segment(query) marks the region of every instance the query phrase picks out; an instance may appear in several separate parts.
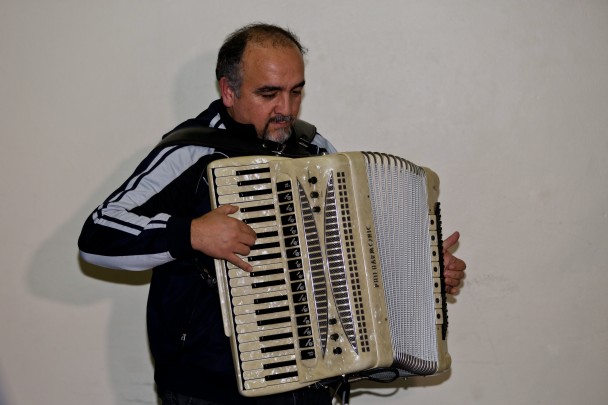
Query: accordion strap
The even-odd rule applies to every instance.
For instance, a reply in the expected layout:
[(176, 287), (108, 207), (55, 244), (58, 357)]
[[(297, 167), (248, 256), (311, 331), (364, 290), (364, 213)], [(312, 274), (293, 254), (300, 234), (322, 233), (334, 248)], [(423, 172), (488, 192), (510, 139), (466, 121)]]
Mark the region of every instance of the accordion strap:
[(292, 157), (302, 157), (317, 154), (309, 150), (310, 145), (316, 134), (315, 126), (301, 120), (295, 120), (293, 127), (293, 136), (284, 144), (280, 144), (270, 141), (266, 141), (255, 138), (230, 130), (212, 128), (195, 124), (191, 125), (186, 124), (165, 135), (161, 141), (157, 144), (156, 148), (162, 148), (175, 145), (199, 145), (218, 149), (240, 155), (267, 155), (271, 154)]

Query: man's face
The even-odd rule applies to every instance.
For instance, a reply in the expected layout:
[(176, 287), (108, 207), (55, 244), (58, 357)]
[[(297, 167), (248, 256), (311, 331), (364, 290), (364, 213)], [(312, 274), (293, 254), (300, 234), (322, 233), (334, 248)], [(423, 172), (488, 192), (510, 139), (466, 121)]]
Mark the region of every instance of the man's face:
[(290, 126), (296, 118), (299, 112), (304, 84), (304, 64), (302, 55), (295, 46), (273, 46), (269, 44), (260, 44), (250, 43), (246, 46), (242, 59), (242, 81), (239, 98), (228, 86), (226, 78), (220, 78), (220, 87), (223, 101), (229, 113), (234, 120), (240, 123), (254, 125), (259, 138), (281, 143), (287, 140), (290, 134)]

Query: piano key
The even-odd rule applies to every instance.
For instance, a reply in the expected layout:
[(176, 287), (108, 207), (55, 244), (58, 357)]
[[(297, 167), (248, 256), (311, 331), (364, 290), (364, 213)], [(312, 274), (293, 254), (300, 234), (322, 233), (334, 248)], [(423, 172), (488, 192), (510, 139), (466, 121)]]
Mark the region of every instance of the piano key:
[(263, 181), (270, 182), (271, 178), (270, 173), (266, 172), (263, 173), (249, 174), (238, 176), (224, 176), (215, 178), (215, 183), (217, 186), (236, 185), (242, 182), (259, 181)]
[(216, 187), (216, 192), (218, 196), (237, 195), (241, 196), (250, 195), (259, 195), (263, 196), (265, 195), (267, 196), (262, 198), (269, 198), (273, 193), (271, 184), (260, 184), (256, 185), (251, 185), (243, 186), (231, 185)]
[(237, 182), (236, 186), (240, 187), (244, 187), (256, 185), (270, 185), (271, 183), (271, 179), (267, 177), (265, 178), (244, 178)]
[(268, 334), (260, 335), (258, 340), (261, 342), (269, 342), (276, 341), (282, 339), (291, 339), (292, 342), (293, 340), (293, 332), (289, 330), (275, 330), (271, 332), (273, 333)]
[(236, 287), (251, 286), (251, 288), (259, 288), (266, 284), (260, 284), (269, 282), (280, 281), (285, 282), (285, 276), (282, 272), (281, 274), (275, 274), (267, 276), (261, 277), (247, 277), (231, 278), (229, 281), (229, 285), (232, 287)]
[[(217, 201), (218, 205), (227, 205), (225, 204), (238, 205), (244, 202), (251, 202), (259, 200), (262, 197), (267, 195), (265, 194), (261, 195), (248, 195), (242, 196), (238, 194), (230, 194), (226, 195), (222, 195), (218, 196)], [(266, 194), (271, 194), (270, 192)]]
[(239, 344), (239, 352), (244, 353), (254, 351), (258, 351), (262, 353), (262, 354), (276, 352), (282, 352), (282, 351), (294, 349), (294, 338), (288, 338), (286, 339), (279, 339), (272, 341), (267, 341), (263, 342), (257, 341), (244, 342)]
[(280, 322), (278, 321), (291, 317), (288, 310), (280, 314), (272, 313), (274, 314), (262, 314), (264, 315), (248, 314), (238, 315), (234, 317), (235, 323), (240, 324), (255, 323), (259, 325), (262, 323), (267, 324), (272, 324)]
[(284, 271), (284, 266), (280, 263), (271, 263), (273, 264), (261, 265), (253, 266), (253, 271), (249, 272), (236, 267), (228, 269), (228, 275), (230, 279), (234, 278), (243, 277), (255, 277), (255, 274), (262, 274), (260, 275), (266, 274), (275, 270), (279, 270)]
[(241, 352), (239, 356), (242, 362), (260, 360), (276, 357), (279, 356), (295, 355), (296, 353), (295, 349), (287, 349), (285, 350), (263, 353), (260, 351), (253, 351)]
[(256, 323), (250, 323), (238, 325), (235, 326), (236, 332), (239, 334), (243, 333), (247, 333), (267, 331), (278, 329), (286, 327), (291, 327), (291, 319), (287, 319), (279, 323), (263, 325), (259, 325)]
[(298, 375), (297, 366), (293, 365), (288, 366), (280, 367), (268, 370), (262, 369), (247, 371), (242, 373), (244, 380), (252, 380), (264, 378), (266, 381), (278, 379), (285, 378), (285, 376), (294, 377)]
[(267, 217), (254, 218), (250, 220), (244, 221), (249, 226), (253, 229), (256, 234), (258, 233), (258, 229), (261, 228), (271, 226), (277, 226), (277, 218), (273, 216), (271, 216), (266, 218)]
[(262, 369), (270, 369), (292, 365), (296, 364), (296, 355), (289, 355), (287, 356), (278, 356), (258, 361), (250, 361), (246, 362), (241, 365), (241, 369), (244, 371), (248, 371)]
[(235, 215), (241, 212), (253, 212), (262, 210), (267, 209), (271, 209), (268, 207), (273, 206), (276, 210), (276, 206), (272, 195), (270, 195), (265, 198), (259, 198), (255, 200), (249, 200), (241, 202), (238, 205), (239, 211), (235, 214), (230, 215)]
[(273, 337), (280, 336), (287, 334), (293, 335), (291, 326), (287, 327), (282, 327), (274, 329), (257, 331), (239, 334), (237, 338), (239, 343), (272, 339)]
[[(274, 310), (275, 312), (279, 312), (278, 308), (288, 307), (290, 302), (288, 299), (281, 300), (277, 299), (276, 301), (268, 303), (263, 303), (255, 305), (239, 305), (233, 307), (233, 314), (235, 315), (256, 314), (260, 314), (259, 311), (265, 311), (269, 312)], [(279, 298), (282, 296), (278, 296)]]
[(267, 231), (266, 228), (257, 228), (256, 231), (257, 240), (267, 239), (279, 240), (279, 234), (277, 230), (276, 229)]
[(258, 227), (266, 226), (267, 227), (276, 227), (277, 219), (276, 212), (275, 208), (267, 210), (255, 211), (237, 212), (231, 216), (242, 221), (248, 224), (257, 224), (266, 222), (268, 224), (258, 225)]
[(251, 295), (255, 293), (281, 292), (287, 290), (287, 284), (282, 284), (280, 285), (271, 285), (258, 288), (254, 290), (251, 286), (240, 287), (236, 287), (232, 289), (232, 296), (234, 297), (247, 295)]
[(279, 254), (280, 258), (283, 250), (279, 247), (273, 247), (275, 248), (268, 249), (256, 250), (252, 253), (249, 254), (251, 255), (246, 256), (247, 260), (251, 263), (264, 260), (263, 257), (265, 255), (270, 255)]
[(258, 316), (269, 314), (278, 314), (284, 312), (289, 312), (289, 306), (287, 302), (286, 305), (278, 306), (271, 306), (265, 305), (263, 306), (265, 307), (256, 309), (254, 313)]
[(269, 167), (265, 164), (258, 164), (260, 165), (252, 170), (250, 165), (242, 166), (236, 166), (216, 168), (213, 170), (215, 177), (236, 176), (250, 175), (255, 174), (269, 173), (270, 171)]
[(277, 301), (281, 301), (288, 300), (288, 296), (285, 291), (280, 292), (258, 293), (249, 295), (241, 296), (232, 298), (232, 303), (235, 307), (242, 306), (251, 306), (257, 304), (266, 304), (271, 303)]
[[(282, 258), (280, 256), (280, 252), (273, 252), (272, 256), (264, 257), (256, 257), (257, 261), (248, 261), (252, 266), (254, 270), (258, 267), (276, 266), (282, 266), (283, 264)], [(230, 271), (234, 269), (238, 269), (238, 267), (231, 263), (226, 262), (226, 266)], [(243, 259), (243, 260), (247, 261), (250, 259), (246, 256), (236, 255)]]
[[(279, 274), (284, 274), (285, 272), (284, 268), (282, 266), (278, 266), (275, 268), (273, 268), (265, 270), (255, 270), (251, 271), (250, 276), (253, 277), (264, 277)], [(271, 267), (273, 266), (268, 266)]]
[[(298, 376), (290, 376), (292, 377), (287, 377), (272, 381), (267, 381), (263, 379), (248, 380), (243, 383), (244, 388), (248, 390), (258, 389), (262, 388), (271, 387), (274, 385), (281, 385), (292, 384), (294, 385), (292, 389), (300, 388), (302, 386), (298, 384)], [(285, 390), (281, 390), (282, 393)]]
[(240, 168), (235, 172), (237, 176), (253, 174), (256, 174), (270, 172), (270, 169), (261, 165), (257, 168), (244, 167)]
[(276, 210), (276, 208), (272, 200), (268, 204), (266, 204), (265, 205), (263, 201), (258, 201), (258, 204), (253, 204), (250, 206), (244, 206), (244, 204), (240, 206), (239, 207), (239, 212), (245, 212), (247, 213), (252, 212), (256, 212), (268, 210)]

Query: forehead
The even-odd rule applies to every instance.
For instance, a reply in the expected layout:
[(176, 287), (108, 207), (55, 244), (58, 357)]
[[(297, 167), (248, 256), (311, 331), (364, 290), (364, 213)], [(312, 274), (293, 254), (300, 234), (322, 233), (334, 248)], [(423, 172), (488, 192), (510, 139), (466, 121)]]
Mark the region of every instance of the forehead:
[(242, 61), (243, 85), (247, 84), (254, 85), (276, 85), (281, 87), (295, 84), (304, 80), (304, 63), (302, 55), (295, 45), (282, 46), (278, 46), (267, 43), (249, 43), (246, 47), (243, 54)]

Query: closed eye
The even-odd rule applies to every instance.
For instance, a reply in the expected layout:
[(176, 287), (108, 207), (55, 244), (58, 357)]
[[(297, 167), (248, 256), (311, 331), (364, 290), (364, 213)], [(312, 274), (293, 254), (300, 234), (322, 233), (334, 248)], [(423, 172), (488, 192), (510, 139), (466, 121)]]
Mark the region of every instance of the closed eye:
[(255, 94), (267, 99), (271, 99), (275, 97), (281, 89), (277, 87), (266, 86), (255, 90)]

